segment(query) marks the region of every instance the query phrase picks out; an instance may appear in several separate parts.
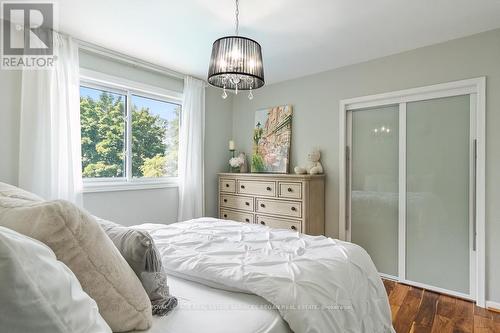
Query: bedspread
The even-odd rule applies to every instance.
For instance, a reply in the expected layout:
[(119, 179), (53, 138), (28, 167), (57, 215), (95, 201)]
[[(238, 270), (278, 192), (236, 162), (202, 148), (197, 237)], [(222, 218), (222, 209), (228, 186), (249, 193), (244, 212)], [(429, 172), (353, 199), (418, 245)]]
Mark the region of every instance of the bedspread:
[(363, 332), (376, 333), (394, 332), (391, 323), (391, 314), (387, 296), (383, 284), (369, 255), (358, 245), (321, 236), (310, 236), (290, 230), (269, 228), (265, 226), (208, 218), (202, 218), (168, 225), (146, 224), (135, 227), (150, 232), (162, 256), (162, 261), (168, 273), (214, 287), (235, 291), (252, 293), (262, 297), (274, 305), (295, 333)]

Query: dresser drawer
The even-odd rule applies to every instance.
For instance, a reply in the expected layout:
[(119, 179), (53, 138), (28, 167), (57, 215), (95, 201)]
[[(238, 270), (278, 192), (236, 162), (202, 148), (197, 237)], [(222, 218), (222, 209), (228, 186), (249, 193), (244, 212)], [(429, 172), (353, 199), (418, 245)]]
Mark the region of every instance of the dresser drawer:
[(238, 210), (243, 210), (253, 212), (254, 208), (254, 199), (251, 197), (237, 196), (231, 195), (221, 194), (220, 200), (220, 205), (221, 207), (237, 209)]
[(282, 201), (276, 200), (262, 199), (258, 198), (256, 201), (256, 212), (275, 215), (280, 215), (294, 217), (302, 217), (302, 206), (301, 202)]
[(266, 216), (265, 216), (260, 215), (256, 216), (256, 223), (259, 224), (268, 226), (272, 228), (287, 229), (295, 230), (296, 231), (301, 232), (301, 222), (299, 221), (290, 220), (284, 219), (274, 218)]
[(235, 193), (236, 189), (236, 181), (233, 179), (231, 179), (221, 178), (219, 182), (219, 187), (221, 192), (224, 192)]
[(273, 181), (261, 181), (243, 180), (239, 180), (237, 186), (237, 192), (241, 194), (257, 195), (262, 196), (267, 196), (276, 197), (276, 183)]
[(249, 223), (253, 223), (254, 217), (253, 219), (253, 214), (249, 213), (239, 212), (234, 211), (225, 209), (221, 209), (220, 212), (220, 218), (222, 219), (231, 220), (239, 222)]
[(278, 187), (278, 196), (283, 198), (300, 199), (302, 198), (302, 183), (278, 182)]

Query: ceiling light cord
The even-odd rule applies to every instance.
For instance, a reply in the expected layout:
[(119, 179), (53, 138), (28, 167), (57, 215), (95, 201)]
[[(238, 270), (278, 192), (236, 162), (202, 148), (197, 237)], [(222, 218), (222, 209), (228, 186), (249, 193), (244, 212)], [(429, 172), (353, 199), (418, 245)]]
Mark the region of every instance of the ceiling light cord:
[(236, 7), (235, 14), (235, 23), (236, 27), (235, 32), (236, 36), (239, 36), (239, 0), (235, 0)]

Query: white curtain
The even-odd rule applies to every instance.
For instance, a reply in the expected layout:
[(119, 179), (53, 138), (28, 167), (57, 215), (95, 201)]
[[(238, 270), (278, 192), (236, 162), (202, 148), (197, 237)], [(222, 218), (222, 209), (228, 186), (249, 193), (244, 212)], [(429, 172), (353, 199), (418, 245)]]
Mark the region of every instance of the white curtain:
[(187, 76), (184, 81), (184, 85), (179, 144), (179, 163), (178, 167), (179, 181), (179, 199), (178, 220), (182, 221), (203, 216), (204, 212), (204, 149), (205, 115), (205, 84), (203, 81)]
[(56, 57), (53, 69), (23, 70), (22, 77), (22, 86), (20, 130), (19, 181), (20, 187), (37, 194), (46, 199), (64, 199), (82, 205), (81, 145), (80, 140), (79, 81), (79, 68), (78, 45), (69, 37), (54, 33), (54, 50)]

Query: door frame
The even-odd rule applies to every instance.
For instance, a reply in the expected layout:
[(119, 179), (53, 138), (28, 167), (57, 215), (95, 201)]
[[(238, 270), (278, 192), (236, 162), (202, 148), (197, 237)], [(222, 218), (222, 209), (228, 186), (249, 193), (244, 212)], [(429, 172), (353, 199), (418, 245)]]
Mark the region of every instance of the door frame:
[[(486, 77), (468, 79), (378, 94), (341, 100), (339, 104), (339, 236), (340, 240), (350, 240), (350, 217), (346, 215), (350, 210), (349, 190), (346, 185), (350, 182), (350, 173), (346, 174), (351, 161), (347, 161), (351, 128), (348, 119), (348, 111), (353, 110), (388, 105), (399, 105), (401, 114), (406, 115), (406, 103), (439, 98), (463, 95), (471, 95), (471, 107), (475, 107), (475, 119), (471, 119), (471, 124), (474, 128), (476, 144), (475, 187), (471, 190), (475, 191), (475, 217), (476, 235), (475, 270), (471, 272), (471, 281), (475, 281), (475, 290), (470, 290), (471, 295), (478, 306), (485, 307), (485, 172), (486, 150), (485, 120), (486, 108)], [(399, 255), (398, 267), (399, 271), (399, 277), (391, 277), (403, 282), (407, 282), (418, 286), (418, 283), (407, 281), (404, 275), (405, 260), (404, 256)], [(404, 214), (405, 210), (400, 210), (399, 221), (400, 225), (399, 232), (399, 239), (406, 238), (405, 225), (401, 225), (405, 218)], [(402, 137), (404, 133), (400, 135), (400, 163), (404, 156), (404, 144), (406, 137)], [(399, 178), (404, 177), (404, 168), (405, 161), (399, 164), (400, 171)], [(398, 252), (404, 251), (405, 242), (400, 240)], [(399, 204), (405, 205), (405, 196), (399, 196)], [(400, 182), (399, 192), (405, 193), (405, 185)], [(400, 117), (400, 124), (406, 121), (405, 117)], [(434, 287), (435, 291), (444, 291)], [(459, 292), (456, 296), (464, 297)]]

